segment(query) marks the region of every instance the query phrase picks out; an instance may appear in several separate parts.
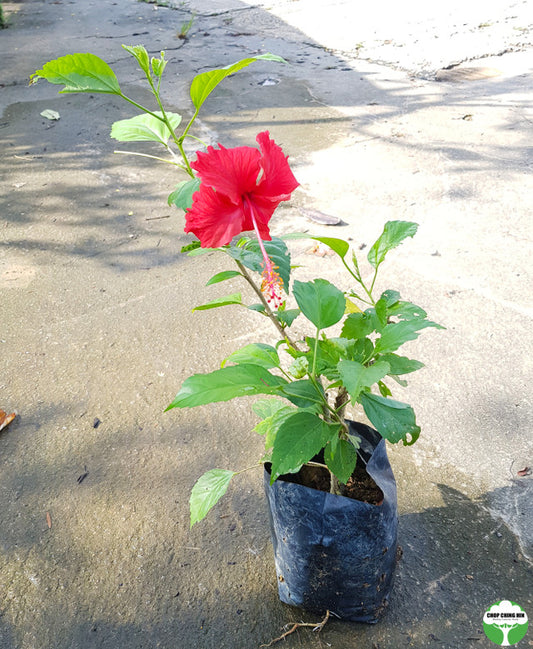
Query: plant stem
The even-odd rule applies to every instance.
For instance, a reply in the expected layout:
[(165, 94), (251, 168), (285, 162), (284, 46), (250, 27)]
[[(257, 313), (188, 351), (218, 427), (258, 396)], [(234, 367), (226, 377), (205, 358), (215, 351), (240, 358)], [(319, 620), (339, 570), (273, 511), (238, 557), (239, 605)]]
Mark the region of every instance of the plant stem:
[(342, 495), (341, 492), (341, 484), (337, 477), (330, 471), (330, 493), (336, 495)]
[(348, 397), (348, 393), (345, 387), (341, 386), (338, 391), (335, 399), (334, 408), (339, 418), (342, 420), (344, 419), (344, 412), (349, 401)]
[(182, 169), (186, 171), (186, 168), (178, 162), (164, 158), (143, 153), (130, 151), (120, 150), (114, 150), (114, 153), (120, 154), (135, 155), (149, 158), (177, 166)]
[(192, 178), (196, 178), (190, 166), (186, 155), (183, 147), (183, 143), (184, 139), (188, 136), (188, 132), (195, 120), (199, 113), (199, 108), (196, 108), (195, 112), (185, 128), (182, 134), (179, 138), (174, 137), (174, 140), (184, 160), (187, 167), (187, 171)]
[[(158, 92), (155, 87), (151, 78), (149, 76), (148, 80), (163, 116), (163, 120), (170, 132), (173, 140), (179, 150), (186, 167), (187, 172), (191, 178), (195, 178), (194, 174), (191, 168), (183, 147), (183, 140), (188, 130), (192, 124), (193, 119), (190, 121), (181, 137), (179, 139), (174, 132), (162, 103)], [(198, 115), (196, 111), (195, 116)]]
[(238, 475), (245, 472), (256, 468), (263, 465), (263, 464), (264, 463), (260, 462), (256, 464), (234, 472), (234, 475)]
[(141, 110), (146, 113), (159, 120), (163, 122), (165, 122), (165, 120), (160, 116), (128, 97), (122, 93), (120, 93), (120, 97), (129, 103), (133, 105)]
[(318, 347), (318, 339), (320, 331), (321, 330), (317, 328), (317, 332), (316, 332), (314, 348), (313, 355), (312, 378), (316, 378), (316, 362)]
[(352, 295), (361, 301), (367, 304), (372, 304), (370, 305), (375, 306), (375, 302), (371, 293), (377, 276), (377, 268), (376, 268), (372, 282), (370, 290), (368, 290), (365, 284), (362, 279), (357, 260), (354, 254), (353, 256), (353, 260), (355, 271), (354, 273), (350, 267), (349, 267), (344, 258), (341, 259), (345, 267), (352, 276), (362, 287), (369, 298), (370, 302), (363, 298), (353, 292)]
[[(170, 131), (172, 138), (179, 150), (185, 165), (184, 169), (191, 178), (196, 178), (191, 168), (183, 147), (182, 142), (187, 130), (189, 129), (192, 124), (193, 119), (188, 124), (184, 133), (180, 138), (177, 138), (173, 130), (159, 97), (158, 93), (155, 88), (152, 81), (149, 78), (149, 81), (162, 113), (163, 117), (150, 110), (128, 97), (122, 93), (120, 93), (121, 98), (146, 113), (164, 123)], [(196, 111), (194, 118), (197, 114)]]
[(363, 283), (363, 287), (372, 301), (372, 302), (375, 307), (375, 302), (372, 296), (372, 293), (377, 276), (379, 266), (378, 265), (375, 269), (374, 275), (372, 280), (371, 285), (369, 290), (367, 290), (365, 285)]
[(328, 469), (327, 465), (317, 462), (311, 461), (309, 461), (305, 464), (308, 466), (312, 466), (321, 468)]
[(195, 120), (199, 113), (199, 109), (198, 107), (195, 111), (195, 112), (185, 128), (180, 138), (178, 138), (182, 141), (183, 141)]

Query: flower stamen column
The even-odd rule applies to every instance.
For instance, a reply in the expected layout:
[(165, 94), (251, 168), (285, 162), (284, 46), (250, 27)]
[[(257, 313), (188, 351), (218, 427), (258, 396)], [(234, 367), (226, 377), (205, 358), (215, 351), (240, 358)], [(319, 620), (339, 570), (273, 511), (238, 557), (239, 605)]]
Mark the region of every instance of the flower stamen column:
[(244, 200), (245, 208), (248, 212), (254, 228), (263, 258), (263, 265), (261, 291), (268, 303), (277, 309), (283, 304), (284, 300), (282, 295), (283, 283), (279, 273), (276, 272), (276, 267), (270, 258), (267, 253), (257, 223), (253, 203), (245, 197)]

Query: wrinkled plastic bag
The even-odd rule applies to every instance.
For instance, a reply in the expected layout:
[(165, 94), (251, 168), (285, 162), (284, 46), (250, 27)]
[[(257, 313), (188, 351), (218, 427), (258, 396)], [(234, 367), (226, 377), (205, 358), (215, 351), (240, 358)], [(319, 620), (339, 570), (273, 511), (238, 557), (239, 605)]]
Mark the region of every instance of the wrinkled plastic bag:
[(329, 610), (343, 619), (360, 622), (375, 623), (387, 604), (396, 564), (398, 515), (397, 510), (396, 484), (387, 455), (385, 441), (375, 430), (363, 424), (349, 422), (351, 433), (362, 438), (360, 453), (367, 464), (367, 472), (383, 492), (383, 502), (379, 505), (373, 505), (278, 479), (270, 486), (270, 465), (265, 465), (264, 483), (268, 502), (280, 601), (318, 613)]

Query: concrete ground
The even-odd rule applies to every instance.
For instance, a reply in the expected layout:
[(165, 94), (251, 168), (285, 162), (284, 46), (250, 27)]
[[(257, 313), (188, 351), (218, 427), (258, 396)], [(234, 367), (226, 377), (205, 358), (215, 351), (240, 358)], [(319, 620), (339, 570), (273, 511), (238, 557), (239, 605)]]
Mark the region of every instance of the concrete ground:
[[(19, 415), (0, 435), (0, 649), (184, 648), (251, 649), (278, 637), (287, 623), (317, 618), (279, 603), (260, 471), (244, 473), (205, 522), (188, 531), (188, 495), (197, 477), (210, 467), (238, 469), (254, 463), (262, 450), (247, 401), (163, 414), (182, 381), (192, 372), (210, 371), (234, 348), (270, 334), (251, 312), (223, 310), (191, 313), (191, 307), (221, 294), (204, 282), (224, 264), (216, 255), (193, 260), (182, 256), (184, 215), (165, 203), (178, 178), (170, 167), (114, 153), (110, 123), (134, 113), (112, 96), (57, 95), (57, 88), (43, 82), (28, 88), (28, 77), (48, 60), (77, 50), (97, 53), (112, 65), (128, 94), (147, 101), (147, 93), (121, 44), (145, 44), (151, 53), (167, 51), (165, 98), (172, 110), (189, 115), (188, 83), (194, 74), (267, 50), (284, 56), (290, 64), (257, 63), (225, 82), (205, 105), (200, 127), (202, 138), (227, 145), (252, 144), (258, 132), (267, 128), (288, 154), (301, 187), (271, 221), (275, 234), (294, 230), (352, 239), (355, 249), (371, 244), (387, 219), (418, 221), (420, 233), (390, 256), (381, 280), (424, 308), (446, 331), (428, 331), (409, 345), (408, 354), (427, 364), (396, 397), (414, 405), (423, 433), (414, 448), (389, 447), (399, 487), (401, 561), (388, 610), (379, 625), (369, 626), (330, 621), (319, 635), (303, 627), (281, 646), (386, 649), (409, 647), (464, 648), (493, 646), (482, 632), (482, 613), (500, 598), (518, 602), (533, 619), (532, 477), (522, 470), (532, 466), (532, 210), (531, 7), (525, 2), (375, 3), (361, 15), (350, 1), (280, 0), (272, 3), (211, 0), (174, 1), (167, 7), (130, 0), (31, 0), (2, 4), (10, 25), (1, 34), (0, 112), (2, 207), (0, 225), (1, 357), (0, 408)], [(310, 253), (308, 242), (298, 241), (292, 248), (300, 279), (317, 275), (343, 282), (337, 259)], [(305, 208), (340, 217), (344, 225), (326, 226), (308, 220)], [(60, 112), (56, 122), (39, 115), (45, 108)], [(177, 36), (194, 15), (186, 40)], [(519, 646), (533, 645), (531, 630)]]

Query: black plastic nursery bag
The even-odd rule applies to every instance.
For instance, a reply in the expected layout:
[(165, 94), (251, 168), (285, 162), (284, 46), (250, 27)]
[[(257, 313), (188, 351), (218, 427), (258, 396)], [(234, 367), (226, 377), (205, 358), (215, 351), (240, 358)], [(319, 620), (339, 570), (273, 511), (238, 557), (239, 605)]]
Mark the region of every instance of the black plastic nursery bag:
[(395, 479), (387, 456), (385, 442), (377, 432), (364, 424), (349, 422), (352, 433), (363, 438), (360, 452), (367, 464), (366, 470), (382, 491), (384, 497), (381, 505), (373, 505), (310, 488), (280, 479), (270, 485), (270, 465), (265, 466), (265, 489), (269, 505), (272, 536), (278, 582), (279, 596), (282, 602), (320, 613), (329, 610), (343, 619), (374, 624), (387, 603), (396, 562), (398, 516)]

